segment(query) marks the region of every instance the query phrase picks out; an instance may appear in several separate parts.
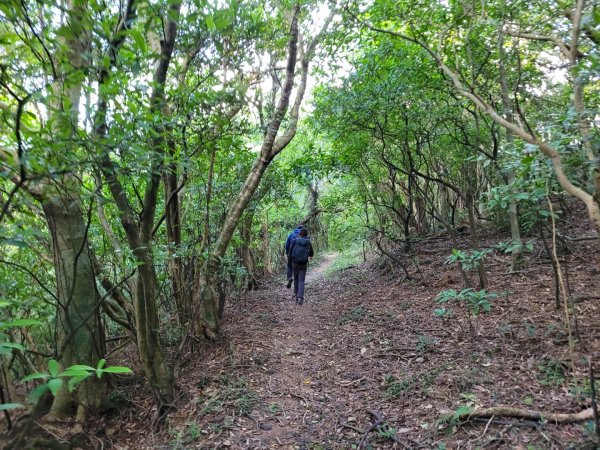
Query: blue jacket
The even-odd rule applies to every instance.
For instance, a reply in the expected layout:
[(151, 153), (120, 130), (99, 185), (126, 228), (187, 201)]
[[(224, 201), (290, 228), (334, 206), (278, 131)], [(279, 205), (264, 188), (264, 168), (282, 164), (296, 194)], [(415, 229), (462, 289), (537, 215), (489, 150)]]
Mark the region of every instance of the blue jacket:
[(294, 239), (298, 236), (300, 231), (303, 227), (298, 227), (292, 231), (288, 236), (285, 245), (285, 254), (289, 256), (290, 248), (291, 244), (293, 239)]

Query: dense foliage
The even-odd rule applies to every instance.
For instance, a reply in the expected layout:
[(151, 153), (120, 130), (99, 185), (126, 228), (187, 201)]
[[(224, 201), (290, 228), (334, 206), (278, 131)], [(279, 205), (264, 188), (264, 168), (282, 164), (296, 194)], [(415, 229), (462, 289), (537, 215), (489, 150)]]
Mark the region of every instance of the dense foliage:
[(512, 270), (523, 267), (528, 234), (544, 239), (549, 232), (550, 202), (573, 196), (585, 205), (594, 224), (600, 227), (599, 49), (600, 8), (592, 2), (455, 1), (418, 3), (400, 0), (323, 5), (319, 2), (167, 0), (111, 2), (93, 0), (9, 1), (0, 3), (0, 309), (0, 359), (7, 381), (38, 373), (52, 380), (65, 373), (77, 379), (71, 384), (55, 382), (53, 414), (68, 415), (77, 403), (77, 419), (84, 421), (87, 410), (99, 408), (106, 385), (102, 377), (80, 377), (64, 368), (79, 366), (101, 371), (100, 362), (125, 339), (135, 344), (144, 373), (163, 413), (173, 407), (175, 382), (168, 355), (196, 348), (199, 341), (218, 337), (226, 301), (242, 290), (256, 288), (261, 278), (282, 269), (284, 239), (299, 222), (307, 225), (319, 252), (328, 248), (345, 251), (369, 246), (411, 275), (407, 254), (417, 238), (444, 231), (455, 237), (468, 227), (473, 251), (456, 261), (465, 279), (465, 289), (451, 298), (480, 293), (466, 272), (477, 271), (479, 288), (486, 288), (485, 252), (480, 249), (479, 232), (483, 222), (512, 233), (502, 249), (513, 253)]

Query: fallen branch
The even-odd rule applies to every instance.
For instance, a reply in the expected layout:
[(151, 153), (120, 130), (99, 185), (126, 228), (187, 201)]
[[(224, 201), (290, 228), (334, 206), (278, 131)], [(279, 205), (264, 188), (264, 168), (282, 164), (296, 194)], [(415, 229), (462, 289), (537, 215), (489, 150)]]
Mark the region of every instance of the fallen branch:
[(358, 450), (362, 449), (366, 441), (368, 434), (375, 429), (384, 423), (384, 419), (383, 415), (382, 415), (376, 411), (369, 410), (368, 413), (372, 415), (375, 419), (375, 422), (368, 428), (364, 431), (364, 434), (358, 446)]
[(522, 409), (511, 407), (498, 406), (500, 407), (480, 408), (466, 412), (455, 418), (457, 420), (468, 421), (475, 418), (508, 417), (540, 421), (543, 420), (556, 423), (572, 423), (581, 422), (593, 419), (593, 409), (589, 408), (578, 413), (549, 413)]

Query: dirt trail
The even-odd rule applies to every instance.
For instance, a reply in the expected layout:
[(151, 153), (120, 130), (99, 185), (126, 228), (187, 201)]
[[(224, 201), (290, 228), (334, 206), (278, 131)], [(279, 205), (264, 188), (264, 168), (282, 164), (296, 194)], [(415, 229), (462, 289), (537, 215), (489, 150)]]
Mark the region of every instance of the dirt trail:
[(325, 254), (320, 262), (314, 266), (311, 264), (307, 273), (306, 282), (309, 283), (319, 281), (324, 278), (326, 272), (330, 267), (339, 255), (338, 251)]
[[(223, 340), (202, 350), (202, 357), (182, 369), (183, 404), (170, 417), (169, 435), (147, 435), (147, 423), (141, 423), (133, 441), (121, 448), (140, 448), (140, 443), (152, 448), (315, 449), (384, 448), (509, 448), (564, 449), (586, 440), (581, 424), (536, 426), (513, 421), (447, 427), (437, 420), (461, 407), (509, 405), (553, 412), (576, 412), (588, 406), (589, 397), (573, 395), (564, 374), (570, 360), (561, 313), (555, 311), (552, 295), (547, 289), (552, 280), (549, 264), (534, 261), (528, 273), (507, 275), (508, 257), (489, 274), (491, 291), (517, 293), (495, 299), (492, 311), (479, 320), (479, 335), (474, 340), (460, 317), (441, 319), (433, 314), (435, 295), (446, 288), (460, 289), (461, 279), (455, 268), (444, 265), (442, 255), (450, 254), (451, 242), (438, 241), (420, 249), (412, 271), (418, 278), (406, 282), (399, 273), (376, 274), (373, 266), (365, 265), (324, 275), (337, 256), (331, 253), (309, 268), (304, 305), (296, 305), (282, 275), (228, 306)], [(596, 318), (600, 316), (600, 303), (587, 302), (578, 326), (592, 353), (599, 350), (600, 334)], [(591, 275), (581, 270), (571, 278), (573, 287), (591, 292), (600, 291), (600, 279), (590, 285)], [(583, 361), (584, 353), (575, 356)]]

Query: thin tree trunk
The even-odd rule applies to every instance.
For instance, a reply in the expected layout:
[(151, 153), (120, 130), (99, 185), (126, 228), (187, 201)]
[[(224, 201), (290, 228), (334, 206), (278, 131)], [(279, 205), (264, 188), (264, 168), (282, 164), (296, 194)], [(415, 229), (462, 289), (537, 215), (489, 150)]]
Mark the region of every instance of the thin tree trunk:
[(242, 242), (241, 247), (241, 252), (242, 262), (247, 272), (247, 282), (246, 287), (250, 290), (257, 289), (259, 286), (256, 275), (257, 272), (255, 259), (251, 248), (252, 236), (252, 226), (254, 217), (253, 213), (247, 212), (242, 220), (242, 225), (240, 229), (240, 233)]
[[(471, 246), (473, 251), (480, 251), (480, 246), (475, 215), (474, 195), (471, 187), (468, 187), (465, 194), (466, 198), (466, 205), (469, 224), (471, 231)], [(487, 279), (484, 264), (482, 259), (480, 259), (477, 264), (477, 268), (481, 289), (485, 289), (487, 286)]]
[[(520, 234), (520, 230), (518, 218), (518, 209), (515, 197), (516, 191), (514, 187), (514, 183), (516, 179), (514, 170), (511, 168), (505, 171), (505, 179), (507, 184), (510, 188), (509, 192), (510, 196), (508, 204), (508, 213), (511, 233), (512, 247), (511, 272), (522, 269), (525, 265), (525, 260), (523, 256), (523, 246)], [(506, 53), (504, 49), (504, 34), (500, 29), (498, 42), (499, 58), (499, 71), (501, 90), (502, 103), (506, 119), (510, 122), (514, 121), (513, 115), (509, 99), (508, 86), (504, 61), (506, 57)], [(509, 150), (514, 150), (514, 133), (510, 130), (506, 129), (506, 136), (507, 146)]]

